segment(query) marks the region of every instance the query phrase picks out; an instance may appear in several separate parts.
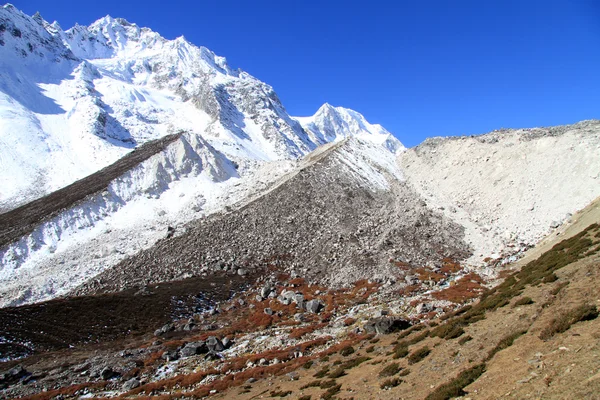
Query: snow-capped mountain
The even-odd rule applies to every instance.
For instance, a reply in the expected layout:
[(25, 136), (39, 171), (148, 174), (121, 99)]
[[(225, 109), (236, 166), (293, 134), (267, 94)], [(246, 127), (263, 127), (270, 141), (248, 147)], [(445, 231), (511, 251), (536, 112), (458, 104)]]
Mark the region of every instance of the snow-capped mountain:
[[(359, 135), (377, 146), (381, 143), (394, 151), (404, 147), (383, 128), (368, 123), (363, 116), (350, 110), (325, 106), (310, 120), (315, 122), (307, 127), (287, 113), (271, 86), (242, 71), (231, 68), (225, 60), (204, 47), (197, 47), (181, 37), (169, 41), (151, 30), (118, 18), (104, 17), (90, 25), (63, 30), (57, 22), (47, 23), (40, 14), (29, 17), (11, 5), (0, 7), (0, 212), (6, 211), (52, 192), (113, 164), (141, 145), (176, 133), (176, 140), (115, 180), (106, 183), (106, 188), (43, 221), (25, 236), (0, 249), (0, 278), (6, 291), (28, 279), (36, 288), (36, 294), (18, 289), (10, 296), (26, 301), (56, 296), (69, 287), (44, 271), (44, 265), (68, 271), (67, 280), (73, 284), (87, 280), (95, 274), (161, 239), (168, 226), (179, 226), (260, 194), (296, 166), (296, 160), (325, 143), (339, 140), (349, 135)], [(89, 245), (94, 249), (89, 262), (63, 267), (58, 258)], [(95, 246), (100, 237), (103, 245)]]
[[(307, 132), (296, 119), (290, 117), (270, 86), (242, 71), (231, 69), (225, 60), (204, 47), (197, 47), (181, 37), (169, 41), (150, 29), (139, 27), (120, 18), (104, 17), (87, 27), (78, 25), (65, 31), (56, 22), (49, 24), (38, 14), (30, 18), (10, 4), (0, 8), (0, 145), (0, 208), (6, 210), (59, 188), (90, 174), (115, 161), (140, 144), (173, 133), (183, 132), (183, 137), (191, 143), (206, 140), (214, 150), (244, 168), (248, 163), (297, 158), (313, 150), (319, 145), (343, 136), (339, 131), (346, 128), (340, 125), (336, 135), (326, 128), (323, 133), (311, 129)], [(372, 127), (360, 114), (343, 109), (341, 120), (354, 127), (353, 134)]]
[(371, 124), (365, 119), (363, 115), (353, 110), (341, 107), (334, 107), (326, 102), (312, 117), (294, 117), (304, 128), (314, 142), (321, 144), (334, 141), (338, 141), (349, 136), (356, 136), (372, 142), (382, 144), (395, 154), (406, 149), (392, 134), (379, 124)]

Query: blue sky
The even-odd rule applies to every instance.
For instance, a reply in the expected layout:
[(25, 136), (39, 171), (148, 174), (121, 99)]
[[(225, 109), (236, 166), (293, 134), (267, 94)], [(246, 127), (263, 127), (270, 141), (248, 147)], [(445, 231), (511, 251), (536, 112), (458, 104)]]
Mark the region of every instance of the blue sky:
[(232, 67), (241, 68), (273, 86), (291, 115), (312, 115), (323, 102), (355, 109), (363, 114), (370, 122), (382, 124), (408, 146), (416, 145), (426, 137), (483, 133), (502, 127), (530, 127), (562, 124), (600, 117), (600, 2), (592, 0), (448, 1), (290, 1), (216, 1), (120, 1), (14, 0), (13, 4), (30, 15), (38, 11), (49, 21), (57, 20), (65, 30), (76, 22), (86, 25), (107, 14), (149, 27), (170, 39), (183, 35), (194, 44), (202, 45), (227, 58)]

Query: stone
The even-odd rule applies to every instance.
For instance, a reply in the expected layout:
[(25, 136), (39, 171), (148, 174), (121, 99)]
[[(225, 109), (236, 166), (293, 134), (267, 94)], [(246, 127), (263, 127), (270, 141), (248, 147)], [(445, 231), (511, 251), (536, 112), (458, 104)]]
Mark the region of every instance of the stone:
[(101, 379), (106, 380), (112, 379), (118, 375), (111, 367), (107, 366), (108, 367), (103, 368), (100, 374)]
[(171, 332), (175, 330), (175, 328), (174, 324), (170, 323), (164, 325), (160, 328), (155, 331), (154, 334), (156, 336), (161, 336), (169, 332)]
[(272, 309), (270, 308), (265, 308), (264, 311), (265, 314), (269, 315), (273, 315), (274, 313)]
[(434, 307), (433, 306), (432, 304), (428, 303), (422, 303), (417, 305), (416, 310), (417, 313), (420, 314), (426, 313), (432, 311)]
[(140, 386), (140, 382), (139, 379), (135, 378), (132, 378), (124, 383), (122, 389), (128, 391), (134, 389)]
[(220, 352), (224, 350), (225, 348), (221, 340), (215, 336), (211, 336), (207, 338), (206, 343), (206, 348), (207, 346), (209, 352)]
[(20, 365), (17, 365), (6, 372), (0, 375), (0, 389), (4, 389), (12, 385), (17, 383), (23, 379), (31, 375), (25, 368)]
[(270, 292), (271, 294), (272, 289), (270, 285), (265, 285), (261, 290), (261, 291), (260, 295), (264, 298), (270, 297), (269, 296)]
[(186, 358), (184, 357), (189, 357), (200, 354), (206, 353), (208, 350), (207, 342), (199, 341), (195, 342), (187, 343), (180, 351), (180, 356)]
[(233, 341), (227, 337), (226, 337), (222, 340), (222, 344), (225, 349), (226, 349), (230, 348), (233, 344)]
[(386, 334), (398, 331), (407, 329), (411, 326), (410, 322), (403, 319), (390, 317), (371, 318), (366, 324), (365, 322), (364, 329), (366, 333)]
[(264, 299), (264, 297), (259, 294), (257, 294), (255, 298), (257, 300), (255, 301), (262, 302)]
[(247, 275), (247, 271), (244, 269), (240, 268), (237, 270), (237, 274), (240, 276), (244, 276)]
[(304, 301), (304, 295), (301, 293), (296, 293), (294, 297), (293, 302), (298, 303), (300, 303)]
[(309, 301), (305, 303), (305, 308), (307, 312), (313, 313), (315, 314), (320, 312), (324, 307), (323, 303), (319, 300), (315, 299)]

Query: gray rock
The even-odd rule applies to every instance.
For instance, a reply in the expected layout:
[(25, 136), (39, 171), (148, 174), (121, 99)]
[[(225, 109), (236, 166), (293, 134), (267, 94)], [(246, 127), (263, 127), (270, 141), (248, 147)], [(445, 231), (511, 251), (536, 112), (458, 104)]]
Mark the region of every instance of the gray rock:
[(371, 319), (364, 325), (364, 329), (366, 333), (386, 334), (398, 331), (407, 329), (411, 326), (409, 322), (403, 319), (390, 317), (382, 317), (378, 318)]
[(416, 312), (419, 314), (426, 313), (432, 311), (434, 308), (432, 304), (428, 303), (419, 303), (416, 308)]
[(233, 344), (233, 341), (227, 337), (226, 337), (222, 340), (222, 344), (225, 349), (226, 349), (230, 348)]
[(128, 391), (134, 389), (140, 386), (141, 383), (140, 383), (139, 379), (135, 378), (132, 378), (124, 383), (122, 389)]
[(304, 295), (301, 293), (296, 293), (294, 296), (293, 301), (296, 303), (300, 303), (304, 301)]
[(255, 301), (262, 302), (264, 299), (264, 297), (259, 294), (257, 294), (255, 298), (257, 300)]
[(264, 311), (265, 314), (269, 315), (273, 315), (274, 313), (272, 309), (270, 308), (265, 308)]
[(106, 380), (108, 380), (118, 376), (118, 372), (117, 374), (111, 367), (107, 366), (101, 370), (100, 375), (101, 379)]
[(224, 350), (225, 349), (224, 345), (220, 339), (214, 336), (211, 336), (207, 338), (206, 343), (206, 348), (207, 346), (209, 352), (220, 352)]
[(261, 293), (260, 294), (263, 298), (267, 298), (271, 292), (272, 291), (272, 287), (270, 285), (266, 285), (261, 289)]
[(166, 351), (162, 354), (161, 358), (169, 362), (175, 361), (179, 359), (179, 354), (177, 351), (173, 350), (171, 351)]
[(241, 276), (243, 276), (247, 275), (247, 271), (244, 269), (241, 268), (237, 270), (237, 274)]
[(314, 313), (318, 313), (325, 307), (323, 303), (319, 300), (318, 299), (314, 299), (309, 301), (305, 303), (305, 308), (307, 312)]
[(4, 389), (12, 385), (17, 383), (23, 379), (31, 375), (25, 368), (20, 365), (17, 365), (6, 372), (0, 375), (0, 389)]
[(160, 328), (155, 331), (154, 334), (156, 336), (161, 336), (169, 332), (171, 332), (175, 330), (175, 328), (174, 324), (170, 323), (164, 325)]
[(200, 354), (206, 353), (208, 350), (207, 342), (199, 341), (195, 342), (187, 343), (180, 351), (180, 356), (186, 358), (184, 357), (189, 357)]

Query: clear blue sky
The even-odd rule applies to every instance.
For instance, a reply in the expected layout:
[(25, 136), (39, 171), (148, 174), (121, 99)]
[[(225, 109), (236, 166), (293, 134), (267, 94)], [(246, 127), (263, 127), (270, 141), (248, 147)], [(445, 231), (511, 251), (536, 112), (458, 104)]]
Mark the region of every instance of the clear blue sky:
[(57, 20), (65, 30), (77, 22), (85, 26), (107, 14), (149, 27), (170, 39), (183, 35), (194, 44), (202, 45), (227, 58), (233, 68), (239, 67), (273, 86), (291, 115), (312, 115), (324, 101), (362, 112), (370, 122), (382, 124), (410, 147), (430, 136), (484, 133), (502, 127), (526, 127), (556, 125), (600, 117), (600, 2), (592, 0), (499, 1), (404, 1), (400, 0), (332, 1), (270, 1), (252, 0), (169, 1), (105, 0), (101, 1), (37, 0), (14, 0), (13, 4), (30, 15), (38, 11), (49, 21)]

